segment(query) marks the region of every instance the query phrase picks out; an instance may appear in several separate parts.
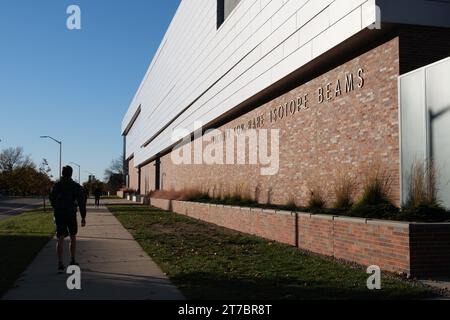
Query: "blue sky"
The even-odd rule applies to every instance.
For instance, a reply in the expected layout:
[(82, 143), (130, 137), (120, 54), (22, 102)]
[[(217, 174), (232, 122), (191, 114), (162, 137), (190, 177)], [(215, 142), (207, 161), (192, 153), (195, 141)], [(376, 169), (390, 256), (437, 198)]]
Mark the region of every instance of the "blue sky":
[[(48, 160), (54, 176), (58, 176), (59, 154), (57, 143), (40, 139), (40, 135), (50, 135), (63, 141), (63, 163), (76, 162), (82, 166), (82, 180), (87, 180), (86, 170), (103, 179), (103, 172), (113, 158), (120, 156), (122, 152), (122, 139), (120, 133), (121, 121), (181, 0), (38, 0), (0, 0), (0, 140), (0, 148), (22, 146), (38, 165), (44, 157)], [(68, 30), (66, 26), (66, 8), (73, 3), (81, 8), (82, 30)]]

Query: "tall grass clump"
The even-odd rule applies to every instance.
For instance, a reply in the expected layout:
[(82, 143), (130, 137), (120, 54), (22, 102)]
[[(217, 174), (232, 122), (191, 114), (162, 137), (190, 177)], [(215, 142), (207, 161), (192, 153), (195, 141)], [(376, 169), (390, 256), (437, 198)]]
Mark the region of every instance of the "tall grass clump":
[(296, 203), (295, 198), (294, 196), (290, 196), (287, 202), (283, 207), (284, 210), (293, 211), (297, 211), (298, 209), (298, 207)]
[(398, 210), (392, 202), (390, 196), (392, 181), (392, 177), (384, 170), (380, 166), (371, 166), (367, 173), (363, 188), (363, 193), (358, 201), (352, 208), (352, 213), (357, 216), (369, 218), (382, 218), (389, 217)]
[(252, 197), (251, 191), (242, 184), (237, 184), (234, 189), (230, 192), (229, 192), (222, 196), (221, 200), (224, 204), (231, 205), (238, 205), (243, 206), (250, 205), (254, 205), (257, 203), (256, 202)]
[(338, 181), (335, 185), (334, 191), (336, 199), (335, 206), (334, 204), (335, 209), (343, 210), (347, 210), (351, 208), (353, 204), (353, 197), (356, 187), (355, 183), (353, 179), (346, 175), (343, 175), (339, 177)]
[(179, 200), (179, 199), (181, 196), (181, 192), (174, 189), (169, 189), (171, 190), (157, 190), (151, 191), (148, 193), (148, 197), (151, 198), (163, 199), (168, 200)]
[(423, 206), (439, 206), (440, 204), (438, 200), (437, 173), (436, 169), (432, 163), (427, 164), (416, 162), (412, 166), (410, 175), (408, 180), (409, 192), (407, 203), (406, 207), (411, 207), (413, 208)]
[(319, 211), (325, 208), (326, 202), (325, 202), (322, 190), (318, 187), (313, 187), (310, 191), (310, 198), (308, 202), (308, 208), (312, 211)]
[(410, 174), (408, 180), (408, 197), (401, 214), (402, 219), (408, 220), (435, 221), (441, 221), (446, 219), (450, 219), (449, 215), (443, 207), (438, 197), (438, 172), (432, 161), (418, 162), (416, 161), (411, 167)]
[(178, 200), (184, 201), (197, 202), (208, 202), (212, 199), (208, 192), (195, 188), (187, 188), (189, 189), (185, 189), (180, 192), (180, 196)]
[(151, 198), (154, 198), (170, 200), (191, 201), (204, 201), (210, 199), (209, 194), (198, 189), (194, 188), (190, 188), (188, 189), (184, 189), (178, 191), (174, 189), (166, 190), (158, 190), (152, 191), (147, 195)]

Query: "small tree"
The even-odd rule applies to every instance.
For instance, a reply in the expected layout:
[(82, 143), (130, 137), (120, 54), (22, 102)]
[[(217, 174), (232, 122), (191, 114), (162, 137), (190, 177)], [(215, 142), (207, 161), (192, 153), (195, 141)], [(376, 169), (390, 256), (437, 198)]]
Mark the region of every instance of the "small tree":
[(14, 148), (3, 149), (0, 153), (0, 179), (2, 192), (4, 192), (9, 195), (28, 195), (33, 193), (34, 175), (36, 172), (35, 166), (29, 156), (24, 155), (23, 148), (19, 147)]
[(40, 177), (39, 182), (39, 192), (42, 197), (43, 200), (44, 212), (46, 211), (46, 199), (49, 194), (51, 188), (53, 184), (52, 180), (53, 176), (51, 174), (51, 170), (48, 164), (48, 161), (44, 158), (41, 163), (39, 167), (39, 173)]

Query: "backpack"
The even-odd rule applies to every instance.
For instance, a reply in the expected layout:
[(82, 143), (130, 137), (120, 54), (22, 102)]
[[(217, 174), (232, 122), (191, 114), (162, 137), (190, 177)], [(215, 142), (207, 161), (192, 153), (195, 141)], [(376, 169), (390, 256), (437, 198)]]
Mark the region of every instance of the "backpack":
[(74, 183), (65, 183), (61, 182), (55, 186), (56, 190), (54, 190), (54, 201), (53, 205), (54, 205), (56, 209), (76, 209), (77, 205), (77, 196), (78, 191)]

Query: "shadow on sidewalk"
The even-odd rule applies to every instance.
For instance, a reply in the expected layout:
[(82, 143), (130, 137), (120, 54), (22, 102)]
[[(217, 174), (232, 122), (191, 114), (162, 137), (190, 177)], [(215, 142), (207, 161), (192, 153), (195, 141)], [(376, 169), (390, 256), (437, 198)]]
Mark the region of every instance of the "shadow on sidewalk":
[(32, 234), (28, 233), (23, 235), (0, 235), (0, 297), (2, 297), (11, 287), (30, 264), (45, 245), (52, 239), (48, 234), (36, 233)]

